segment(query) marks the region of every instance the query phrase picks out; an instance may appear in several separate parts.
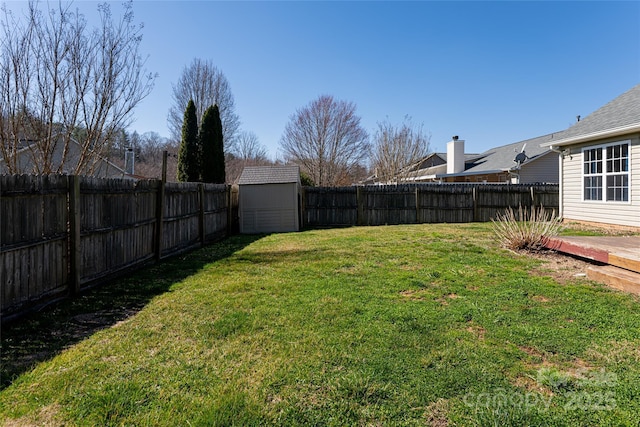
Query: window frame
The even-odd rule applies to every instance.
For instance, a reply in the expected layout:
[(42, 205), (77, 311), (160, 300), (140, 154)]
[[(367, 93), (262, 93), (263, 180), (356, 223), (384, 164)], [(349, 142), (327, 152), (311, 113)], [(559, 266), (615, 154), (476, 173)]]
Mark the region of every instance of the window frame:
[[(590, 203), (625, 204), (631, 204), (631, 140), (623, 140), (604, 144), (588, 146), (582, 148), (581, 165), (581, 181), (582, 201)], [(617, 146), (626, 146), (626, 157), (608, 157), (608, 149)], [(626, 200), (617, 200), (608, 198), (610, 188), (615, 194), (622, 189), (626, 188)], [(613, 177), (623, 177), (623, 182), (626, 176), (626, 186), (615, 186), (609, 187), (609, 177), (614, 181), (618, 181)], [(608, 171), (609, 166), (622, 168), (626, 165), (626, 171)], [(588, 188), (585, 181), (589, 178), (599, 182), (598, 185), (591, 184)], [(589, 169), (594, 170), (594, 172), (585, 172), (585, 166), (590, 165)], [(601, 198), (586, 198), (594, 195), (594, 190)], [(599, 153), (599, 156), (591, 157), (592, 153)], [(626, 164), (621, 163), (626, 160)], [(616, 154), (614, 149), (613, 156)]]

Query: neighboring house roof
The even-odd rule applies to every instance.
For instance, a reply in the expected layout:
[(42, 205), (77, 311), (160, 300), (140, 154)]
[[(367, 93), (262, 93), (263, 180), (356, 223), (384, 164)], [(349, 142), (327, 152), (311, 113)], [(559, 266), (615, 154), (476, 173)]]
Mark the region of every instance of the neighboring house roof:
[[(446, 164), (447, 160), (447, 153), (432, 153), (419, 162), (419, 163), (422, 168), (436, 166)], [(465, 153), (465, 163), (469, 163), (474, 161), (478, 159), (481, 154), (471, 154)], [(440, 162), (435, 161), (434, 162), (435, 158), (439, 158)], [(432, 165), (425, 165), (429, 163), (430, 160)]]
[[(431, 153), (420, 162), (422, 164), (427, 160), (434, 157), (439, 157), (445, 164), (447, 160), (447, 153), (443, 153), (437, 152), (439, 153)], [(465, 162), (469, 162), (477, 159), (480, 154), (471, 154), (465, 153)]]
[(240, 185), (263, 184), (300, 183), (300, 174), (298, 166), (248, 166), (244, 168), (238, 183)]
[(564, 130), (546, 135), (492, 148), (479, 155), (471, 164), (467, 163), (465, 166), (465, 171), (457, 175), (466, 175), (481, 174), (501, 172), (516, 170), (518, 165), (515, 161), (516, 155), (524, 150), (527, 157), (523, 165), (530, 163), (551, 152), (548, 147), (541, 147), (541, 144), (563, 138)]
[[(465, 154), (465, 168), (462, 172), (451, 174), (446, 173), (447, 153), (432, 153), (424, 158), (413, 167), (409, 179), (436, 179), (449, 177), (492, 174), (507, 172), (517, 172), (521, 168), (551, 154), (554, 147), (640, 132), (640, 83), (582, 120), (565, 130), (534, 138), (492, 148), (480, 154)], [(524, 146), (526, 160), (519, 165), (514, 159), (522, 150)]]
[(570, 145), (593, 140), (624, 135), (635, 132), (640, 132), (640, 84), (624, 93), (567, 129), (561, 139), (544, 143), (545, 147)]
[[(447, 153), (430, 153), (419, 161), (408, 167), (403, 173), (409, 180), (417, 180), (431, 177), (437, 174), (446, 173), (447, 163)], [(476, 160), (480, 154), (469, 154), (465, 153), (465, 165)], [(376, 177), (373, 176), (367, 179), (367, 182), (375, 182)]]
[[(518, 170), (518, 164), (514, 161), (517, 154), (525, 150), (526, 160), (521, 166), (523, 166), (535, 161), (552, 152), (548, 147), (541, 147), (541, 144), (548, 142), (557, 140), (563, 137), (565, 131), (561, 131), (550, 134), (513, 143), (497, 147), (492, 148), (480, 154), (465, 154), (465, 171), (452, 174), (446, 174), (446, 167), (447, 153), (432, 153), (419, 163), (423, 167), (413, 173), (414, 179), (437, 178), (490, 174)], [(435, 155), (444, 161), (431, 167), (424, 167), (426, 160), (433, 158)]]

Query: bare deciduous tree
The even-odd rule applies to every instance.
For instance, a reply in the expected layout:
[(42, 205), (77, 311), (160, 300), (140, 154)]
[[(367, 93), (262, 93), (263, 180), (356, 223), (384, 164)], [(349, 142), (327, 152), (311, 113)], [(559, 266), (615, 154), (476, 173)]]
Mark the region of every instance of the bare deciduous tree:
[(180, 142), (184, 111), (190, 99), (195, 103), (198, 128), (205, 110), (212, 105), (218, 105), (223, 128), (223, 132), (226, 153), (232, 151), (236, 138), (240, 122), (235, 110), (235, 101), (229, 84), (223, 73), (212, 62), (196, 58), (192, 61), (190, 65), (185, 67), (178, 81), (173, 87), (172, 99), (173, 103), (169, 110), (167, 121), (171, 136), (176, 141)]
[(422, 125), (414, 125), (407, 115), (401, 125), (394, 125), (387, 120), (378, 123), (378, 128), (374, 137), (373, 149), (371, 157), (371, 165), (375, 172), (377, 181), (383, 183), (395, 183), (409, 179), (416, 164), (429, 153), (430, 136), (424, 133)]
[(235, 154), (241, 159), (245, 161), (267, 161), (268, 159), (266, 147), (260, 143), (258, 137), (255, 133), (248, 131), (244, 131), (239, 134), (236, 146)]
[(133, 147), (136, 151), (136, 174), (149, 178), (161, 178), (162, 173), (163, 151), (168, 151), (168, 168), (167, 179), (172, 182), (176, 176), (178, 145), (170, 140), (161, 136), (155, 132), (147, 132), (139, 136), (139, 143)]
[(226, 158), (227, 182), (237, 183), (242, 172), (246, 166), (256, 166), (269, 165), (273, 163), (268, 157), (266, 147), (260, 143), (256, 134), (249, 131), (241, 131), (238, 136), (234, 152), (227, 155)]
[(337, 100), (331, 96), (324, 95), (299, 110), (291, 116), (280, 141), (280, 145), (286, 160), (298, 164), (304, 172), (308, 174), (317, 186), (333, 186), (350, 184), (353, 179), (353, 173), (367, 156), (369, 149), (368, 133), (360, 126), (360, 117), (356, 115), (356, 108), (355, 103)]
[(152, 90), (156, 76), (144, 70), (145, 61), (138, 52), (142, 36), (142, 25), (134, 25), (132, 3), (125, 3), (123, 16), (116, 22), (107, 3), (99, 5), (100, 26), (88, 29), (85, 18), (78, 10), (72, 11), (70, 4), (59, 3), (55, 9), (40, 11), (37, 1), (30, 1), (24, 19), (19, 19), (6, 7), (2, 7), (0, 53), (0, 150), (6, 171), (10, 173), (58, 173), (91, 174), (101, 158), (107, 155), (113, 141), (121, 130), (131, 123), (134, 109)]

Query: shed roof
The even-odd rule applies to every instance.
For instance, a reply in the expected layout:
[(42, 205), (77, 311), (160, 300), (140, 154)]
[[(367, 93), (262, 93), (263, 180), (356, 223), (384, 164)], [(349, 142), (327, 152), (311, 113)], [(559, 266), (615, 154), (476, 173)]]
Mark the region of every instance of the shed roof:
[(244, 168), (239, 180), (239, 185), (264, 184), (300, 183), (300, 174), (298, 166), (248, 166)]

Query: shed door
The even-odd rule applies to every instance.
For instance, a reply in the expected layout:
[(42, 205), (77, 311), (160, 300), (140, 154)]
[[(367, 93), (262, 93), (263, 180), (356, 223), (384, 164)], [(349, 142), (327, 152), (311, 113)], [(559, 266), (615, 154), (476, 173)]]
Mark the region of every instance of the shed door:
[(241, 232), (250, 234), (255, 233), (280, 232), (298, 231), (298, 205), (296, 184), (286, 184), (243, 185), (239, 188)]

